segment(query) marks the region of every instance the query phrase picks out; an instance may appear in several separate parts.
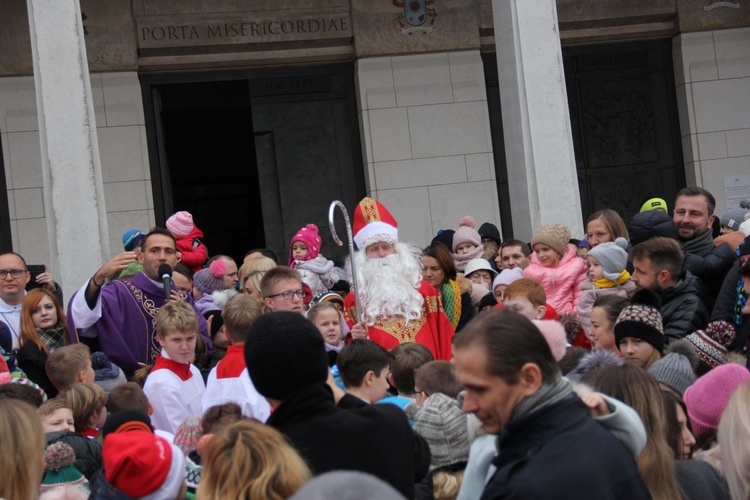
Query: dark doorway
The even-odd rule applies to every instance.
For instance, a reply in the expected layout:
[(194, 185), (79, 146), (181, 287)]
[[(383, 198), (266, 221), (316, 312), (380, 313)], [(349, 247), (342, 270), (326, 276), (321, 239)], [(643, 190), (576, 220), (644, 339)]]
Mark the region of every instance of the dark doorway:
[(254, 144), (249, 89), (244, 81), (179, 84), (166, 86), (161, 89), (161, 120), (172, 199), (172, 211), (186, 210), (193, 214), (194, 222), (203, 232), (211, 255), (222, 253), (240, 260), (248, 249), (264, 247), (265, 241), (258, 175)]
[(672, 203), (678, 190), (685, 186), (685, 181), (673, 71), (671, 39), (654, 41), (563, 49), (563, 54), (573, 139), (584, 220), (592, 213), (605, 208), (615, 209), (626, 222), (637, 212), (647, 197), (659, 196)]
[[(659, 196), (671, 203), (685, 182), (671, 52), (671, 40), (654, 41), (571, 48), (563, 48), (563, 55), (578, 179), (584, 220), (594, 212), (606, 208), (614, 208), (626, 221), (638, 211), (645, 197)], [(512, 235), (511, 212), (501, 113), (496, 60), (495, 54), (483, 54), (494, 157), (504, 239)]]
[(142, 76), (157, 224), (177, 210), (190, 210), (198, 226), (203, 230), (210, 254), (225, 253), (241, 262), (245, 252), (253, 248), (266, 247), (277, 253), (280, 263), (286, 263), (290, 238), (305, 224), (317, 224), (323, 241), (322, 252), (327, 258), (342, 261), (347, 249), (333, 244), (328, 227), (328, 206), (332, 200), (341, 200), (351, 210), (364, 193), (364, 178), (351, 65), (319, 68), (294, 68), (194, 75)]

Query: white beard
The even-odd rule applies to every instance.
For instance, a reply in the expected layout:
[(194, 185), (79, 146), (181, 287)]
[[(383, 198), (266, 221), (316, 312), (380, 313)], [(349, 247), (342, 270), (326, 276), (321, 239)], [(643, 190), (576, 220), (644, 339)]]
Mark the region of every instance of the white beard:
[(396, 253), (382, 258), (368, 258), (363, 251), (357, 252), (355, 258), (357, 277), (358, 293), (363, 321), (370, 327), (381, 320), (399, 316), (403, 318), (405, 322), (418, 319), (422, 316), (423, 296), (418, 292), (422, 280), (420, 266), (405, 244), (396, 243)]

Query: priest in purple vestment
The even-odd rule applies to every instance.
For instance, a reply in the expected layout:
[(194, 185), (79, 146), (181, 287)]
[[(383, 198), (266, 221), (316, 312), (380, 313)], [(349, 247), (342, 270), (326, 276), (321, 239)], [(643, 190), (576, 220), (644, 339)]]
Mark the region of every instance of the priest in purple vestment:
[[(99, 269), (72, 297), (68, 309), (69, 330), (72, 334), (79, 328), (82, 336), (97, 337), (102, 351), (129, 376), (144, 364), (151, 364), (160, 350), (155, 338), (154, 320), (158, 311), (166, 302), (165, 293), (158, 271), (161, 264), (167, 264), (173, 269), (179, 260), (174, 237), (165, 229), (155, 228), (143, 237), (140, 253), (124, 252), (116, 256)], [(143, 265), (143, 271), (128, 280), (113, 280), (105, 284), (105, 280), (137, 259)], [(172, 282), (171, 287), (171, 300), (183, 300), (193, 305), (192, 295), (177, 290)], [(207, 325), (202, 315), (198, 314), (201, 334), (209, 349), (212, 345), (208, 332)], [(71, 342), (78, 342), (77, 335), (71, 334)]]

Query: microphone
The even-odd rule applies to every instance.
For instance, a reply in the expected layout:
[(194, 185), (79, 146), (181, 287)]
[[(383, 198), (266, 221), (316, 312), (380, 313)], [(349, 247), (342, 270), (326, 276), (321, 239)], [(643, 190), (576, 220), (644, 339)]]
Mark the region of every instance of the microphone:
[(168, 303), (171, 299), (171, 277), (173, 272), (171, 267), (165, 263), (160, 265), (157, 272), (161, 279), (164, 288), (165, 298)]

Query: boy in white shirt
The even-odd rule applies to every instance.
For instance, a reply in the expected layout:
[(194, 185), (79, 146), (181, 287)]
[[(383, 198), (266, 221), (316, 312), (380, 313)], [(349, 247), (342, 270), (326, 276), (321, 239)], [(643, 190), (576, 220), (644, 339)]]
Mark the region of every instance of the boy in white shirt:
[(160, 309), (155, 319), (156, 339), (162, 348), (147, 378), (143, 389), (153, 407), (152, 424), (156, 429), (166, 431), (174, 434), (182, 421), (189, 415), (201, 416), (201, 401), (206, 388), (198, 368), (191, 364), (195, 358), (195, 346), (199, 327), (198, 318), (193, 308), (185, 302), (169, 302)]

